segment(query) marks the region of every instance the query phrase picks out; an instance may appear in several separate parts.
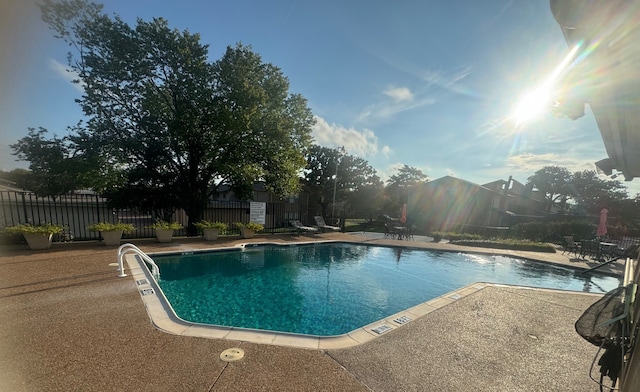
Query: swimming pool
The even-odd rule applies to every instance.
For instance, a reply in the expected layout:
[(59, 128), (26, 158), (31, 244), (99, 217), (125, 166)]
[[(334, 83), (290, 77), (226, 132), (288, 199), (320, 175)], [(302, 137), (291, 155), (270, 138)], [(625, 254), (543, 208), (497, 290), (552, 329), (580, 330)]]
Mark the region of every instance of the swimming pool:
[(617, 278), (606, 276), (582, 276), (573, 270), (537, 262), (501, 256), (482, 255), (348, 243), (322, 243), (292, 246), (248, 246), (243, 249), (153, 256), (160, 269), (161, 278), (158, 284), (175, 312), (181, 319), (197, 323), (320, 336), (332, 336), (346, 333), (474, 282), (487, 282), (577, 291), (606, 292), (620, 285)]

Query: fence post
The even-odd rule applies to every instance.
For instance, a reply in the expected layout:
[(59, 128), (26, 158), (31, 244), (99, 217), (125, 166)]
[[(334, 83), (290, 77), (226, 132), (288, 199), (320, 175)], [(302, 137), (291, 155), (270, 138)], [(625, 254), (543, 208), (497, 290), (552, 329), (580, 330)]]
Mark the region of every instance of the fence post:
[[(21, 196), (25, 223), (28, 223), (27, 211), (25, 195), (25, 192), (21, 192)], [(19, 221), (18, 223), (20, 223)]]
[(96, 208), (97, 214), (97, 222), (101, 222), (100, 215), (100, 207), (98, 197), (99, 199), (97, 192), (95, 195)]

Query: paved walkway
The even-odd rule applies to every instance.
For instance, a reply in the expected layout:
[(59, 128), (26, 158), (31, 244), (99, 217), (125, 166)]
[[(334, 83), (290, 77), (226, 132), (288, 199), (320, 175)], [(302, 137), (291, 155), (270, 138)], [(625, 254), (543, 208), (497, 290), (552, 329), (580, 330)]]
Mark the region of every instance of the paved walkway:
[[(118, 278), (112, 264), (116, 261), (116, 250), (97, 243), (56, 244), (48, 251), (33, 251), (21, 246), (4, 248), (0, 257), (0, 391), (118, 391), (129, 390), (180, 391), (465, 391), (597, 391), (599, 387), (588, 378), (588, 371), (597, 349), (578, 336), (573, 329), (573, 323), (598, 296), (589, 294), (489, 286), (360, 346), (337, 350), (309, 350), (235, 341), (176, 336), (155, 329), (151, 324), (132, 277)], [(494, 253), (496, 250), (457, 248), (450, 244), (437, 244), (420, 241), (396, 241), (333, 233), (311, 236), (267, 236), (253, 240), (287, 242), (315, 239), (345, 239), (377, 243)], [(133, 241), (144, 251), (151, 252), (226, 246), (239, 242), (238, 238), (221, 240), (210, 243), (194, 239), (178, 238), (168, 245), (145, 240)], [(593, 264), (561, 255), (530, 252), (500, 252), (584, 269)], [(219, 355), (227, 348), (242, 348), (246, 355), (237, 362), (223, 362)], [(621, 273), (621, 263), (616, 263), (608, 272)]]

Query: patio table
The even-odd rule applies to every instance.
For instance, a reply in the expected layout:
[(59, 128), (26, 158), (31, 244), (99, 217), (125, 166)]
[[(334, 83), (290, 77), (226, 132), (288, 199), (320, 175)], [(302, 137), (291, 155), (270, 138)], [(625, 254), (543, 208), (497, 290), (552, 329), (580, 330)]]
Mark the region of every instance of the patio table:
[(409, 233), (409, 229), (408, 227), (400, 226), (394, 226), (393, 228), (397, 233), (398, 239), (400, 240), (407, 239), (407, 241), (410, 237)]
[(614, 250), (616, 249), (618, 245), (617, 243), (601, 242), (598, 244), (600, 245), (599, 250), (598, 260), (601, 261), (605, 261), (614, 257)]

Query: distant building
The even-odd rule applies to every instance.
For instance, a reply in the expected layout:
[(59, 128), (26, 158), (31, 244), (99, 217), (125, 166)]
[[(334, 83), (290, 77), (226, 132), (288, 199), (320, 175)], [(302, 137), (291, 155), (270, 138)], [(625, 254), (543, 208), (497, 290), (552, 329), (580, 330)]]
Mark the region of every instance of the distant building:
[(510, 178), (506, 181), (500, 180), (481, 185), (450, 176), (447, 176), (418, 185), (412, 189), (408, 204), (409, 218), (410, 223), (426, 230), (451, 231), (461, 231), (471, 228), (494, 227), (503, 227), (512, 225), (524, 220), (538, 219), (544, 217), (542, 205), (537, 193), (521, 183)]
[(214, 201), (252, 201), (272, 203), (282, 202), (295, 203), (301, 203), (308, 204), (308, 192), (302, 190), (300, 194), (281, 197), (267, 190), (264, 181), (258, 181), (253, 184), (252, 196), (247, 200), (243, 200), (236, 196), (231, 186), (227, 184), (221, 184), (214, 193), (211, 200)]
[(0, 191), (19, 192), (24, 192), (25, 190), (18, 187), (14, 181), (12, 181), (2, 178), (0, 178)]

